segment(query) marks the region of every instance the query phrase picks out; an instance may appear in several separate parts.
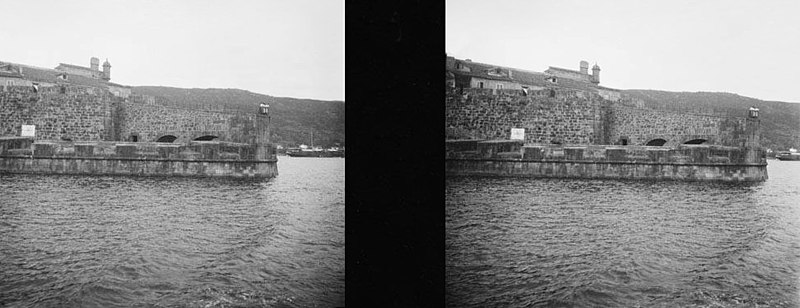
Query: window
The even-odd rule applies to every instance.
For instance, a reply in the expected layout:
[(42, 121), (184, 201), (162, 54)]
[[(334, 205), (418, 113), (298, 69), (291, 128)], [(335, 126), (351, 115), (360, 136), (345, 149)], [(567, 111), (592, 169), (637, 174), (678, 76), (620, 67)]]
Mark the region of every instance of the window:
[(479, 82), (479, 88), (482, 88), (480, 89), (484, 88), (484, 86), (483, 82)]
[(8, 86), (13, 86), (14, 84), (15, 83), (11, 80), (8, 80), (7, 83)]
[(503, 89), (503, 85), (501, 84), (497, 84), (496, 87), (497, 89), (501, 90)]

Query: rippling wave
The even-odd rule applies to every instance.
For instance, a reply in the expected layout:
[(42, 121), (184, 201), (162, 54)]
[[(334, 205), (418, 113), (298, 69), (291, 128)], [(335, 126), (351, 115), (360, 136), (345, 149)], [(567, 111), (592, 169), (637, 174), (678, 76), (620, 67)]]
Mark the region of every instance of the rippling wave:
[(770, 179), (763, 183), (747, 184), (630, 181), (453, 177), (446, 180), (446, 302), (449, 307), (790, 307), (800, 306), (800, 211), (797, 207), (800, 196), (800, 162), (770, 161), (768, 168)]
[(262, 181), (198, 178), (146, 178), (99, 176), (0, 175), (0, 306), (128, 307), (132, 306), (185, 307), (326, 307), (344, 306), (344, 158), (305, 159), (281, 158), (278, 178)]

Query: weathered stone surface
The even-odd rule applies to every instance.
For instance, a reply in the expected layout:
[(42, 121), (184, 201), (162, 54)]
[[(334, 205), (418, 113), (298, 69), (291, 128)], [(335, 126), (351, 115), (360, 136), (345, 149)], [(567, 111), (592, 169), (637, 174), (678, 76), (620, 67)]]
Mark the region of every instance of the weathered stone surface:
[(544, 147), (540, 146), (527, 146), (523, 147), (523, 160), (538, 161), (544, 159)]
[(137, 147), (135, 144), (118, 144), (116, 147), (116, 157), (125, 158), (132, 158), (136, 157)]
[[(133, 136), (140, 142), (153, 142), (164, 136), (176, 136), (175, 142), (188, 142), (202, 136), (215, 136), (217, 141), (227, 141), (241, 143), (268, 143), (269, 130), (268, 125), (262, 125), (267, 131), (260, 135), (258, 121), (270, 121), (253, 113), (234, 113), (211, 110), (179, 108), (167, 104), (157, 99), (147, 99), (135, 95), (125, 99), (113, 96), (109, 93), (89, 93), (85, 91), (69, 91), (63, 94), (43, 88), (37, 93), (30, 91), (0, 91), (0, 136), (19, 136), (21, 132), (21, 125), (36, 125), (36, 140), (108, 141), (133, 141)], [(267, 139), (257, 139), (261, 135)]]
[(445, 161), (446, 175), (468, 175), (546, 178), (587, 178), (610, 179), (642, 179), (665, 180), (708, 181), (746, 182), (763, 181), (767, 179), (766, 166), (751, 165), (711, 164), (702, 165), (648, 164), (604, 162), (557, 162), (477, 160), (462, 160), (450, 159)]
[(546, 144), (557, 143), (571, 145), (582, 145), (623, 144), (623, 138), (626, 145), (645, 145), (656, 138), (666, 140), (665, 146), (676, 146), (695, 139), (706, 140), (708, 144), (742, 147), (747, 137), (747, 119), (706, 114), (694, 114), (642, 108), (623, 100), (618, 102), (607, 100), (597, 94), (575, 90), (559, 89), (554, 97), (539, 95), (539, 91), (533, 91), (529, 96), (522, 96), (519, 91), (488, 91), (484, 89), (464, 89), (463, 94), (451, 91), (446, 93), (445, 129), (450, 139), (509, 139), (511, 128), (525, 128), (525, 144)]
[(47, 139), (59, 140), (63, 137), (77, 140), (98, 141), (107, 136), (106, 120), (110, 119), (112, 110), (110, 102), (114, 100), (114, 96), (100, 94), (96, 95), (83, 93), (73, 94), (43, 93), (9, 92), (0, 91), (0, 136), (20, 136), (21, 125), (36, 125), (36, 140)]
[[(545, 145), (534, 145), (522, 146), (516, 141), (489, 141), (477, 143), (480, 151), (446, 151), (446, 159), (471, 159), (502, 160), (508, 158), (516, 158), (525, 161), (560, 161), (636, 163), (651, 164), (655, 163), (668, 164), (724, 164), (767, 165), (764, 151), (759, 148), (745, 148), (708, 145), (682, 145), (675, 147), (647, 146), (603, 146), (599, 145), (579, 146)], [(451, 149), (456, 147), (447, 147)]]
[(0, 162), (0, 173), (66, 174), (107, 175), (167, 176), (197, 176), (220, 177), (255, 178), (273, 177), (278, 174), (276, 161), (263, 161), (259, 162), (253, 161), (242, 162), (230, 161), (185, 161), (163, 160), (134, 160), (112, 159), (72, 158), (40, 158), (4, 157)]
[(586, 98), (576, 92), (559, 91), (559, 97), (536, 96), (534, 91), (531, 96), (519, 96), (516, 91), (497, 91), (495, 95), (490, 91), (479, 91), (480, 89), (468, 89), (464, 95), (451, 94), (447, 96), (445, 128), (463, 136), (452, 136), (452, 137), (474, 139), (505, 139), (509, 138), (511, 128), (525, 128), (525, 143), (550, 143), (555, 140), (570, 144), (591, 144), (596, 142), (595, 127), (600, 124), (601, 109), (599, 104), (602, 100), (601, 96), (585, 94)]
[[(277, 175), (276, 159), (256, 159), (255, 148), (266, 146), (237, 143), (211, 142), (197, 142), (189, 144), (138, 143), (84, 142), (80, 143), (64, 142), (41, 142), (31, 143), (20, 138), (1, 138), (0, 148), (5, 150), (0, 156), (0, 173), (87, 174), (122, 174), (148, 176), (161, 175), (193, 176), (268, 177)], [(220, 151), (223, 147), (228, 151)]]
[(118, 140), (129, 140), (131, 135), (136, 135), (140, 141), (153, 142), (164, 136), (170, 135), (178, 138), (173, 142), (188, 142), (203, 136), (214, 136), (221, 140), (243, 143), (254, 143), (256, 136), (256, 114), (238, 114), (196, 109), (177, 108), (160, 104), (156, 102), (149, 102), (138, 100), (136, 96), (131, 99), (118, 103), (117, 107), (119, 127)]

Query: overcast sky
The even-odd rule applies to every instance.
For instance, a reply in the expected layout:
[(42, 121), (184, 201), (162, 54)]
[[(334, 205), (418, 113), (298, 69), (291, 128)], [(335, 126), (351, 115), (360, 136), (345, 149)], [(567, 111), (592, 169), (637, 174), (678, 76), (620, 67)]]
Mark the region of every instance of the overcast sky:
[(127, 85), (155, 85), (188, 88), (237, 88), (274, 96), (344, 101), (344, 3), (336, 0), (248, 1), (189, 1), (96, 1), (92, 0), (48, 1), (0, 1), (0, 60), (54, 69), (60, 62), (88, 67), (91, 56), (100, 58), (101, 65), (107, 58), (111, 65), (111, 82)]
[(541, 72), (552, 66), (578, 70), (580, 60), (600, 65), (600, 85), (620, 89), (650, 89), (672, 91), (690, 91), (728, 92), (764, 100), (800, 102), (800, 1), (688, 1), (684, 0), (652, 1), (633, 0), (589, 1), (567, 0), (499, 1), (447, 0), (446, 5), (446, 53), (457, 58)]

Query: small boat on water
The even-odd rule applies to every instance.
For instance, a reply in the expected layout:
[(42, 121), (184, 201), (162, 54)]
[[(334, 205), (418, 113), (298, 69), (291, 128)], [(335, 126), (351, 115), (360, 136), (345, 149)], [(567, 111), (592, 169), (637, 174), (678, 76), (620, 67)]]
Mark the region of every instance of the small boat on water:
[(323, 149), (320, 147), (314, 147), (313, 129), (311, 132), (311, 147), (303, 144), (296, 148), (288, 148), (286, 151), (286, 155), (293, 157), (345, 157), (345, 150), (337, 147), (332, 147), (327, 149)]
[(776, 158), (779, 160), (800, 160), (800, 153), (798, 153), (796, 149), (793, 148), (788, 151), (782, 151), (777, 153)]

